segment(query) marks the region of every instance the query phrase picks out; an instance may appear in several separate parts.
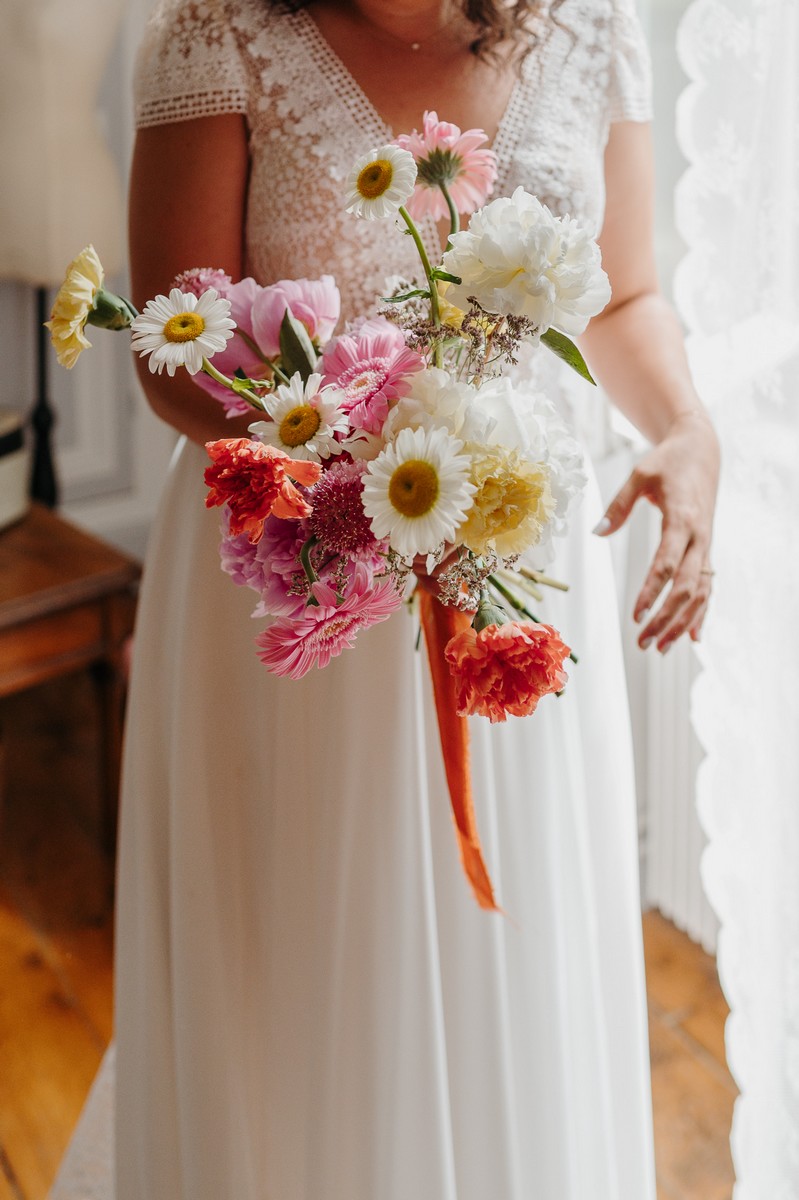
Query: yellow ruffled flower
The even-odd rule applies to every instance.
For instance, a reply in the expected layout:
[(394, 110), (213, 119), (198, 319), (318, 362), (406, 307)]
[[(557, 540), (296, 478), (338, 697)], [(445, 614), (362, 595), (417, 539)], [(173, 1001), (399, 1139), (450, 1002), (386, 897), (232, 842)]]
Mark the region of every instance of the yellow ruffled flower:
[(45, 323), (51, 332), (51, 339), (59, 364), (72, 369), (81, 352), (91, 345), (83, 331), (104, 281), (104, 272), (98, 256), (92, 245), (88, 245), (73, 261), (68, 268), (65, 280), (57, 294), (51, 314), (51, 320)]
[(439, 312), (441, 323), (459, 330), (465, 317), (464, 311), (449, 302), (446, 295), (451, 285), (448, 281), (438, 280), (437, 286), (439, 305)]
[(473, 553), (481, 555), (493, 550), (502, 558), (522, 553), (537, 544), (541, 539), (544, 527), (551, 518), (555, 507), (550, 485), (549, 473), (545, 464), (528, 462), (515, 450), (499, 447), (468, 447), (471, 454), (470, 480), (476, 489), (468, 516), (456, 533), (455, 542), (465, 544)]

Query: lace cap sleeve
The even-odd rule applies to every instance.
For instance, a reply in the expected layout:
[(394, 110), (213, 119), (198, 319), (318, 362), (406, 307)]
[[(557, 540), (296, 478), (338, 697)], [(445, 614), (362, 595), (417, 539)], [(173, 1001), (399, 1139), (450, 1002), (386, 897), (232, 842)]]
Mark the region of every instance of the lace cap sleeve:
[(635, 0), (613, 0), (612, 36), (613, 40), (609, 92), (609, 122), (626, 121), (647, 121), (652, 119), (652, 91), (651, 64), (647, 41), (636, 10)]
[(135, 125), (140, 128), (200, 117), (232, 113), (246, 113), (248, 92), (246, 74), (233, 25), (227, 13), (225, 0), (160, 0), (149, 19), (138, 55), (134, 78)]

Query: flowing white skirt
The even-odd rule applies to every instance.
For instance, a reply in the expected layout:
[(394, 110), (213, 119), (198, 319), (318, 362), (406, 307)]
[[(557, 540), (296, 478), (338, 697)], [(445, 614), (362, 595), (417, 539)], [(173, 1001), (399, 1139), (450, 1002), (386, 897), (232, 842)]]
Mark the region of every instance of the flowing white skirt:
[[(126, 752), (118, 892), (117, 981), (116, 1190), (76, 1190), (81, 1135), (53, 1196), (62, 1200), (351, 1200), (652, 1200), (655, 1195), (633, 781), (622, 664), (608, 547), (588, 532), (599, 511), (594, 494), (584, 503), (554, 571), (573, 585), (570, 594), (549, 593), (541, 610), (581, 656), (563, 698), (547, 697), (534, 717), (493, 727), (482, 718), (471, 721), (473, 776), (481, 838), (505, 918), (479, 911), (461, 872), (449, 810), (425, 652), (415, 652), (415, 620), (404, 612), (362, 634), (355, 648), (298, 683), (269, 676), (254, 654), (253, 592), (237, 589), (218, 567), (218, 516), (204, 509), (203, 451), (185, 444), (174, 467), (153, 537), (140, 610)], [(83, 1140), (98, 1142), (107, 1105), (102, 1085), (86, 1116)]]

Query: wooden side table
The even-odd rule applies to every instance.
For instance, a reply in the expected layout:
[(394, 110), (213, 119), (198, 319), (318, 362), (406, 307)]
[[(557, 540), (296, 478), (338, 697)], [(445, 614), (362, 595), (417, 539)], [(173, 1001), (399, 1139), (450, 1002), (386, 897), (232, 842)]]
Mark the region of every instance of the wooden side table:
[(43, 682), (79, 669), (90, 669), (97, 685), (101, 737), (103, 796), (103, 841), (112, 850), (115, 842), (125, 680), (123, 660), (125, 644), (133, 629), (137, 583), (142, 572), (138, 562), (43, 507), (34, 504), (27, 516), (0, 533), (0, 698), (10, 696)]

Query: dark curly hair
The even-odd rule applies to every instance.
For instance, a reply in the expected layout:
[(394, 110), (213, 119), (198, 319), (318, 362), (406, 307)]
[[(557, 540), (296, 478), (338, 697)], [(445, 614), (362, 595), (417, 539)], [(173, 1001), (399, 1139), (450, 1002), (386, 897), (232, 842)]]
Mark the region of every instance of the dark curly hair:
[[(546, 34), (548, 26), (559, 24), (556, 14), (564, 0), (515, 0), (511, 4), (505, 0), (458, 0), (465, 18), (474, 26), (476, 33), (470, 47), (473, 54), (485, 60), (496, 60), (495, 51), (500, 44), (510, 42), (514, 44), (514, 58), (520, 60), (530, 50), (539, 43)], [(267, 0), (274, 6), (289, 12), (295, 12), (309, 4), (311, 0)]]

